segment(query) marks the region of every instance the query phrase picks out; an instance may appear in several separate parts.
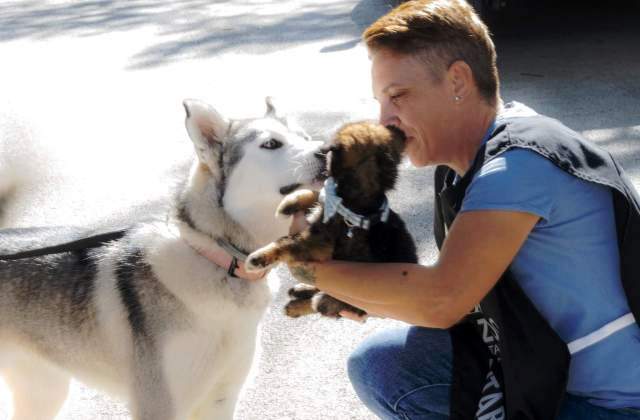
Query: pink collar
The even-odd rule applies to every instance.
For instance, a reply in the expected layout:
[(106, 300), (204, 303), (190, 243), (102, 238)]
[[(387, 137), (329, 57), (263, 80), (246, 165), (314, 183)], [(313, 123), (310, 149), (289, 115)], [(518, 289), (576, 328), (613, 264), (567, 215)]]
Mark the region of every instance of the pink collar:
[[(225, 268), (229, 276), (251, 281), (256, 281), (261, 279), (266, 275), (269, 270), (264, 270), (260, 272), (247, 272), (244, 267), (244, 256), (231, 245), (220, 240), (217, 244), (212, 242), (205, 247), (197, 245), (186, 239), (183, 240), (201, 255), (220, 267)], [(224, 248), (231, 248), (234, 252), (228, 251)]]

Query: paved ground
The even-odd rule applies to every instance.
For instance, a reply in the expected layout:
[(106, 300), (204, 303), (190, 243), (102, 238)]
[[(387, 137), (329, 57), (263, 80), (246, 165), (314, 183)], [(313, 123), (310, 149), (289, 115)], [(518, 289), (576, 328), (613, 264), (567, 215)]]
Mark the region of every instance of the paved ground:
[[(32, 205), (9, 208), (16, 223), (37, 225), (61, 223), (92, 223), (108, 217), (146, 211), (140, 199), (155, 201), (164, 195), (171, 171), (180, 169), (192, 150), (183, 128), (182, 98), (191, 97), (206, 99), (234, 117), (263, 113), (263, 96), (274, 95), (298, 114), (313, 134), (324, 138), (340, 121), (375, 116), (376, 108), (371, 98), (367, 56), (357, 37), (365, 26), (390, 7), (386, 0), (280, 0), (179, 0), (4, 1), (0, 6), (0, 105), (27, 120), (34, 137), (27, 143), (0, 142), (0, 146), (15, 148), (23, 159), (0, 164), (21, 165), (22, 191)], [(640, 29), (636, 26), (638, 10), (613, 1), (607, 10), (589, 9), (568, 11), (552, 5), (541, 14), (518, 15), (512, 24), (495, 28), (504, 99), (525, 102), (540, 112), (557, 117), (613, 152), (640, 186)], [(238, 420), (373, 419), (356, 399), (345, 376), (344, 363), (348, 354), (367, 334), (398, 324), (387, 320), (371, 320), (365, 325), (312, 318), (290, 321), (280, 313), (291, 278), (281, 269), (269, 281), (282, 284), (264, 321), (254, 371), (237, 409)], [(392, 202), (413, 229), (424, 262), (434, 261), (435, 252), (431, 239), (431, 171), (406, 168)], [(125, 407), (75, 382), (70, 397), (58, 419), (128, 419)], [(0, 419), (7, 418), (7, 392), (0, 392)]]

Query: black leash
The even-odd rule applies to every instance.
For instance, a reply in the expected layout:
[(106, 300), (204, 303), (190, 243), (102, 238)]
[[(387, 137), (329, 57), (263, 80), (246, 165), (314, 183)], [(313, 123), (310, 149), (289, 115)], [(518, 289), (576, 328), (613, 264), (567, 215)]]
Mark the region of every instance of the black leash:
[(12, 254), (0, 254), (0, 261), (9, 261), (60, 253), (78, 251), (102, 246), (107, 243), (122, 238), (129, 229), (120, 230), (94, 235), (69, 242), (51, 246), (24, 251), (19, 252)]

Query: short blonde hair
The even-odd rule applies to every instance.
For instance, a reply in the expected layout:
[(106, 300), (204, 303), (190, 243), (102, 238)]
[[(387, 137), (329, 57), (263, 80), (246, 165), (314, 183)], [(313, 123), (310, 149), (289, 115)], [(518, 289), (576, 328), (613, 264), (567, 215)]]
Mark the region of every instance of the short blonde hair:
[(463, 0), (413, 0), (402, 4), (380, 18), (367, 28), (363, 34), (363, 38), (369, 50), (386, 49), (398, 53), (417, 56), (425, 61), (434, 80), (438, 81), (453, 62), (460, 60), (466, 62), (471, 69), (480, 94), (489, 104), (496, 105), (499, 95), (499, 79), (496, 62), (496, 52), (488, 29), (468, 3)]

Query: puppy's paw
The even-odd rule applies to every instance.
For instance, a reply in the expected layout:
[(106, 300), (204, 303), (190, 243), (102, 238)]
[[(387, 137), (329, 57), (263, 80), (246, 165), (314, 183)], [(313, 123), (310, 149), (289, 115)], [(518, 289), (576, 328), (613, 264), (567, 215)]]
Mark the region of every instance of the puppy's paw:
[(311, 299), (320, 290), (313, 286), (302, 283), (298, 283), (288, 290), (288, 295), (295, 299)]
[(278, 207), (276, 211), (276, 217), (280, 217), (283, 218), (292, 216), (298, 212), (302, 210), (298, 203), (295, 199), (288, 199), (288, 197), (285, 197)]
[(307, 210), (316, 202), (317, 194), (313, 190), (302, 189), (294, 192), (284, 197), (276, 211), (276, 217), (290, 217), (298, 212)]
[(251, 254), (247, 259), (244, 267), (247, 272), (251, 273), (255, 273), (263, 270), (269, 266), (265, 261), (264, 256), (260, 255), (255, 255)]
[(293, 299), (287, 303), (284, 309), (285, 314), (289, 317), (296, 318), (302, 316), (309, 315), (315, 313), (311, 303), (311, 299)]
[(359, 317), (364, 317), (367, 313), (360, 309), (332, 297), (324, 293), (317, 293), (312, 299), (312, 306), (314, 310), (324, 316), (337, 319), (341, 318), (340, 311), (346, 311), (352, 313)]
[(249, 255), (245, 262), (245, 270), (248, 272), (258, 272), (270, 267), (274, 265), (278, 262), (276, 249), (278, 249), (273, 245), (268, 245), (255, 251)]

